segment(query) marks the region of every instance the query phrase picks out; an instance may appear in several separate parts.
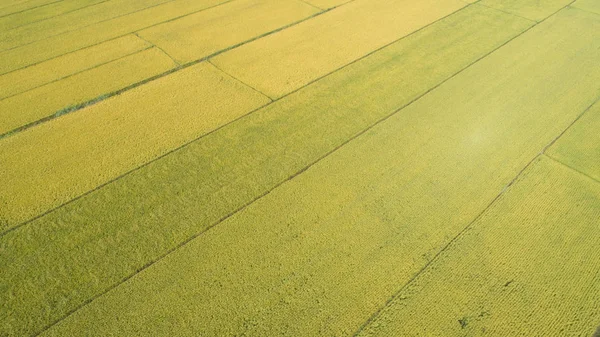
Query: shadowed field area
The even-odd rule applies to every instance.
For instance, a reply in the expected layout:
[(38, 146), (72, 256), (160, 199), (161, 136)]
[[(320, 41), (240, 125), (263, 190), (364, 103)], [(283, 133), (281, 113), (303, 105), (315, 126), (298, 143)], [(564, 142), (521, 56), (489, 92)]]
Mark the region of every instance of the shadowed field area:
[(597, 336), (600, 323), (600, 82), (600, 2), (593, 0), (378, 0), (4, 0), (0, 5), (0, 336)]

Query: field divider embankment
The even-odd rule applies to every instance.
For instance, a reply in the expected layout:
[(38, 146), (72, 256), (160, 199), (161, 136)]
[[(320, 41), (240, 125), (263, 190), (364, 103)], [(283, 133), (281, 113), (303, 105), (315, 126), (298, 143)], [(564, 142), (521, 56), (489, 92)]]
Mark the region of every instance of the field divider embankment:
[[(40, 124), (50, 121), (66, 114), (75, 112), (82, 109), (96, 104), (112, 97), (117, 96), (125, 92), (174, 73), (208, 60), (216, 56), (257, 40), (291, 27), (335, 9), (340, 6), (336, 6), (322, 11), (298, 21), (289, 24), (228, 47), (196, 60), (183, 64), (179, 63), (171, 56), (162, 49), (156, 47), (173, 60), (178, 66), (162, 73), (115, 91), (109, 92), (74, 106), (66, 107), (49, 116), (34, 122), (29, 123), (18, 128), (2, 134), (0, 134), (0, 140), (18, 133)], [(109, 40), (115, 40), (127, 35), (132, 34), (145, 41), (155, 46), (153, 43), (142, 38), (137, 34), (140, 30), (120, 36)], [(256, 89), (227, 73), (230, 77), (234, 78), (255, 91), (260, 92)], [(292, 92), (286, 95), (287, 96), (292, 93), (319, 80), (319, 78)], [(205, 10), (216, 7), (235, 0), (230, 0), (223, 3), (204, 9)], [(276, 101), (267, 95), (261, 92), (264, 96), (268, 98), (273, 102)], [(17, 70), (28, 68), (37, 64), (33, 64)], [(89, 47), (86, 47), (69, 53), (73, 53)], [(340, 5), (341, 6), (356, 0), (353, 0)], [(334, 71), (321, 77), (325, 77), (336, 71)], [(104, 41), (94, 45), (98, 45), (107, 41)], [(335, 70), (342, 69), (350, 64)], [(369, 55), (365, 55), (363, 58), (368, 56), (373, 53), (369, 53)], [(286, 97), (282, 96), (276, 100)], [(158, 25), (165, 22), (155, 24)]]
[[(284, 95), (274, 99), (225, 72), (215, 67), (228, 76), (233, 78), (251, 89), (260, 93), (270, 100), (270, 102), (211, 131), (177, 147), (105, 182), (57, 206), (51, 208), (14, 226), (8, 228), (0, 232), (0, 238), (8, 233), (50, 213), (126, 176), (172, 153), (176, 152), (224, 127), (236, 122), (271, 104), (279, 101), (309, 86), (314, 83), (354, 64), (404, 39), (408, 38), (442, 20), (475, 4), (475, 2), (434, 21), (427, 25), (407, 35), (401, 37), (359, 58), (307, 83)], [(229, 51), (262, 38), (281, 31), (355, 1), (353, 0), (331, 8), (298, 21), (229, 47), (197, 60), (187, 63), (121, 89), (101, 95), (96, 98), (72, 107), (68, 107), (38, 121), (30, 123), (7, 133), (0, 135), (0, 140), (14, 135), (33, 127), (80, 110), (84, 108), (91, 107), (112, 97), (117, 96), (156, 80), (193, 66)], [(474, 61), (466, 67), (421, 95), (363, 131), (361, 134), (390, 117), (405, 107), (409, 105), (477, 62), (514, 39), (517, 35), (500, 46)], [(335, 151), (348, 142), (360, 135), (358, 134), (310, 164), (313, 165)], [(309, 166), (293, 175), (297, 176)]]
[(541, 21), (525, 17), (514, 12), (512, 12), (505, 10), (501, 8), (497, 8), (492, 6), (486, 5), (483, 1), (479, 0), (477, 2), (477, 3), (482, 6), (497, 10), (504, 13), (515, 16), (534, 23), (540, 23)]
[[(156, 47), (152, 45), (150, 45), (141, 49), (132, 51), (128, 53), (125, 53), (113, 59), (106, 60), (100, 63), (98, 63), (90, 67), (82, 69), (64, 76), (58, 77), (50, 81), (35, 85), (30, 87), (23, 91), (8, 95), (0, 98), (0, 102), (2, 101), (19, 95), (39, 88), (49, 84), (55, 83), (68, 78), (78, 75), (87, 71), (92, 70), (113, 62), (144, 51)], [(0, 139), (4, 137), (9, 133), (16, 132), (17, 129), (15, 129), (0, 135)], [(55, 112), (59, 115), (61, 111), (68, 109), (73, 109), (73, 107), (66, 107), (62, 109)], [(95, 98), (84, 103), (87, 103), (95, 100), (98, 98)], [(165, 53), (167, 56), (169, 55)]]
[[(79, 10), (98, 5), (112, 0), (100, 0), (95, 3), (89, 4), (83, 7), (70, 9), (58, 14), (53, 15), (36, 19), (33, 21), (28, 21), (23, 23), (21, 22), (14, 25), (7, 24), (8, 28), (6, 29), (13, 29), (21, 27), (26, 25), (40, 22), (61, 16), (67, 14), (72, 13)], [(25, 13), (32, 10), (32, 8), (21, 13), (10, 14), (6, 16), (0, 17), (0, 21), (11, 19), (15, 19), (7, 17), (14, 15), (28, 14), (32, 13)], [(6, 17), (8, 19), (2, 19)], [(2, 25), (0, 22), (0, 28)]]
[[(102, 39), (92, 43), (85, 43), (80, 47), (58, 54), (35, 61), (27, 63), (27, 64), (17, 68), (10, 68), (10, 70), (0, 73), (2, 75), (15, 71), (27, 68), (41, 63), (50, 60), (54, 59), (63, 55), (75, 52), (104, 43), (108, 41), (114, 40), (141, 30), (156, 26), (166, 22), (172, 21), (183, 17), (207, 10), (238, 0), (223, 0), (223, 1), (207, 7), (171, 18), (167, 20), (153, 23), (150, 25), (139, 28), (112, 36), (110, 38)], [(33, 44), (50, 40), (68, 34), (76, 33), (84, 29), (96, 26), (101, 23), (104, 23), (130, 15), (136, 14), (160, 6), (169, 4), (180, 0), (172, 0), (153, 6), (147, 7), (141, 10), (136, 11), (123, 15), (114, 17), (110, 19), (97, 22), (91, 25), (43, 39), (17, 47), (16, 49), (29, 46)], [(0, 54), (4, 54), (8, 50), (2, 50)]]
[[(439, 259), (439, 257), (461, 237), (464, 233), (468, 231), (479, 218), (501, 197), (537, 159), (542, 156), (548, 157), (597, 182), (598, 181), (588, 175), (566, 165), (545, 154), (546, 150), (559, 140), (578, 120), (598, 102), (598, 99), (591, 104), (568, 125), (565, 129), (543, 148), (541, 152), (530, 160), (519, 172), (498, 194), (471, 222), (459, 232), (438, 252), (417, 272), (391, 297), (376, 311), (361, 326), (353, 335), (355, 337), (359, 336), (360, 333), (379, 316), (384, 309), (398, 297), (400, 293), (404, 290), (422, 274), (430, 266)], [(530, 27), (527, 31), (532, 29), (564, 9), (568, 7), (576, 1), (576, 0), (560, 9), (551, 15)]]
[(171, 59), (177, 66), (176, 68), (179, 68), (181, 65), (181, 63), (176, 60), (168, 53), (162, 48), (147, 40), (140, 36), (137, 32), (135, 32), (131, 33), (140, 39), (148, 43), (159, 50)]
[[(9, 233), (65, 206), (120, 179), (192, 144), (231, 124), (249, 116), (267, 106), (277, 102), (331, 75), (360, 61), (389, 46), (413, 35), (435, 23), (440, 21), (481, 1), (479, 0), (435, 21), (428, 25), (379, 48), (306, 84), (280, 97), (273, 99), (227, 73), (226, 75), (235, 79), (249, 88), (262, 94), (271, 101), (265, 105), (255, 109), (209, 132), (175, 148), (124, 173), (59, 205), (41, 213), (5, 230), (0, 233), (0, 238)], [(353, 0), (337, 6), (330, 8), (299, 21), (261, 35), (230, 47), (224, 49), (202, 58), (185, 64), (126, 87), (122, 89), (102, 95), (96, 98), (73, 107), (58, 111), (53, 115), (39, 121), (28, 124), (20, 128), (0, 136), (0, 140), (35, 126), (99, 103), (107, 99), (124, 93), (130, 90), (200, 63), (251, 42), (278, 32), (307, 20), (318, 16), (354, 1)], [(346, 144), (420, 99), (446, 82), (450, 80), (486, 57), (534, 27), (534, 25), (505, 42), (472, 62), (468, 65), (412, 100), (370, 126), (295, 173), (287, 179), (278, 184), (265, 193), (211, 226), (210, 228), (246, 207), (287, 181), (300, 174), (313, 165), (335, 152)], [(519, 17), (510, 13), (504, 13), (512, 16)], [(498, 9), (487, 7), (493, 10)]]
[(207, 58), (207, 62), (220, 71), (238, 82), (250, 88), (256, 92), (268, 98), (271, 102), (266, 105), (273, 103), (275, 99), (271, 97), (257, 89), (239, 79), (233, 75), (227, 72), (220, 68), (208, 59)]
[[(12, 12), (4, 14), (0, 14), (0, 18), (8, 16), (19, 13), (25, 12), (29, 10), (34, 9), (41, 8), (50, 5), (64, 1), (65, 0), (55, 0), (57, 1), (53, 1), (32, 7), (18, 10), (16, 12)], [(7, 8), (15, 6), (17, 6), (20, 4), (14, 4), (9, 6), (0, 8), (0, 13)]]
[[(318, 6), (312, 4), (306, 1), (302, 0), (297, 0), (304, 3), (310, 6), (315, 8), (316, 9), (322, 11), (327, 10), (326, 8), (322, 8)], [(352, 0), (350, 1), (355, 1), (353, 0)]]
[(596, 183), (600, 183), (600, 182), (597, 178), (593, 177), (586, 173), (556, 158), (549, 154), (545, 153), (543, 155), (553, 161), (573, 171), (574, 172), (586, 177), (590, 179), (594, 182)]
[[(174, 2), (179, 0), (156, 0), (159, 2), (148, 6), (133, 10), (129, 12), (122, 13), (117, 15), (79, 26), (73, 29), (64, 28), (67, 29), (54, 34), (46, 35), (40, 38), (23, 43), (9, 47), (0, 47), (0, 53), (7, 52), (42, 41), (59, 36), (79, 31), (83, 29), (107, 22), (116, 19), (131, 15), (166, 4)], [(15, 37), (0, 35), (0, 46), (6, 41), (13, 41), (24, 34), (18, 35)], [(32, 25), (37, 23), (31, 23), (24, 26), (10, 29), (2, 33), (6, 34), (18, 29), (27, 26)], [(26, 34), (26, 36), (31, 36), (34, 34)]]

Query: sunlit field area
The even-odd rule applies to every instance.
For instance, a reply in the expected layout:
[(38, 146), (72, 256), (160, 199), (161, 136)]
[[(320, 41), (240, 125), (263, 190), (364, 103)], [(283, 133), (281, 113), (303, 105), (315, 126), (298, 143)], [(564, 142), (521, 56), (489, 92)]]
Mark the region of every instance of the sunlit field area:
[(25, 336), (165, 336), (451, 336), (600, 336), (600, 0), (0, 0), (0, 337)]

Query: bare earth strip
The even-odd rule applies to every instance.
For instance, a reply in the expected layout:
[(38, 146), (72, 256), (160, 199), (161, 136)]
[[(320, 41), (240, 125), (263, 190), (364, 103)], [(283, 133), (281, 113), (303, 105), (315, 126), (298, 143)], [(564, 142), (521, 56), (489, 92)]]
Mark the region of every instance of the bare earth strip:
[(551, 157), (572, 168), (579, 171), (600, 182), (600, 103), (597, 103), (553, 146), (548, 150), (547, 154)]
[(600, 244), (599, 228), (600, 208), (600, 184), (543, 156), (528, 168), (510, 189), (423, 272), (396, 296), (374, 321), (365, 328), (359, 336), (588, 336), (592, 336), (600, 320), (600, 255), (597, 248)]
[[(266, 108), (262, 109), (104, 187), (7, 234), (0, 239), (0, 267), (5, 270), (1, 298), (13, 310), (8, 317), (2, 317), (2, 331), (14, 332), (37, 331), (151, 263), (237, 209), (251, 202), (365, 129), (408, 103), (529, 27), (530, 22), (485, 7), (471, 6), (320, 81)], [(54, 186), (54, 195), (61, 195), (60, 187), (81, 185), (80, 177)], [(13, 226), (27, 215), (16, 215), (6, 226)], [(53, 204), (42, 204), (38, 207), (49, 208)], [(113, 151), (122, 145), (114, 142)], [(62, 203), (69, 198), (62, 197), (57, 200)]]
[(0, 75), (0, 100), (39, 87), (43, 85), (106, 63), (150, 47), (151, 44), (133, 35), (126, 35), (124, 37), (112, 40), (49, 60), (27, 68), (9, 73), (4, 75)]
[[(320, 77), (410, 33), (465, 6), (464, 2), (457, 0), (426, 0), (422, 1), (400, 0), (385, 0), (379, 1), (357, 0), (313, 19), (267, 37), (252, 42), (218, 56), (212, 60), (216, 66), (273, 98), (280, 97)], [(171, 53), (178, 52), (167, 45), (163, 47)], [(403, 20), (398, 20), (398, 13), (402, 13)]]
[(68, 335), (171, 336), (175, 326), (179, 335), (340, 336), (352, 333), (494, 200), (522, 169), (597, 99), (600, 82), (600, 19), (588, 13), (569, 9), (535, 27), (376, 126), (287, 182), (49, 329), (41, 336), (63, 336)]
[(238, 0), (221, 6), (147, 29), (139, 32), (140, 36), (160, 47), (180, 63), (187, 63), (209, 55), (215, 52), (262, 34), (315, 14), (319, 11), (303, 2), (294, 0), (283, 1), (279, 0)]
[[(152, 48), (122, 58), (66, 78), (0, 101), (0, 135), (52, 115), (60, 110), (80, 104), (101, 96), (118, 90), (165, 72), (177, 66), (170, 58), (157, 48)], [(6, 143), (0, 143), (4, 146), (10, 146)]]

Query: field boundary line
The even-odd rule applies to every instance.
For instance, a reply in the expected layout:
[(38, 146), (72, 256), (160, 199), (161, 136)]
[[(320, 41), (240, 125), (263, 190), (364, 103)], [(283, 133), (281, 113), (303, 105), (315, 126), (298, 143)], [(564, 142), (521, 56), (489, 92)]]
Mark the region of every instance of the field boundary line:
[[(530, 19), (522, 16), (516, 13), (513, 13), (499, 8), (495, 8), (491, 6), (487, 5), (483, 3), (478, 3), (478, 5), (491, 9), (495, 10), (523, 19), (534, 23), (537, 24), (543, 21), (538, 21), (534, 19)], [(561, 10), (569, 6), (569, 5), (566, 6), (562, 8), (561, 9)], [(550, 14), (551, 17), (554, 13), (551, 16)]]
[[(600, 13), (593, 12), (586, 9), (581, 8), (576, 6), (569, 5), (568, 7), (572, 8), (573, 9), (585, 12), (593, 15), (600, 16)], [(599, 331), (600, 331), (600, 328), (599, 326)]]
[[(38, 125), (55, 119), (67, 113), (75, 112), (83, 108), (93, 105), (111, 97), (119, 95), (127, 91), (176, 72), (206, 61), (221, 54), (249, 43), (264, 37), (278, 32), (323, 14), (337, 7), (325, 11), (319, 12), (303, 19), (278, 28), (234, 45), (228, 47), (196, 60), (184, 64), (180, 64), (176, 67), (123, 88), (115, 91), (106, 93), (94, 98), (76, 105), (63, 108), (44, 118), (27, 124), (23, 126), (0, 135), (0, 141), (4, 138), (9, 137), (17, 133)], [(313, 81), (279, 98), (280, 99), (314, 82)], [(126, 35), (138, 33), (135, 32), (126, 34)], [(239, 81), (248, 86), (245, 82)], [(269, 96), (264, 95), (273, 101)], [(113, 39), (102, 42), (112, 41)], [(3, 235), (0, 232), (0, 237)], [(114, 39), (123, 37), (121, 36)]]
[[(106, 19), (102, 20), (71, 30), (57, 34), (53, 35), (34, 41), (6, 49), (0, 50), (0, 53), (8, 52), (9, 51), (29, 45), (42, 41), (58, 36), (78, 31), (83, 29), (89, 27), (115, 19), (123, 17), (128, 15), (133, 14), (149, 9), (165, 4), (177, 1), (179, 0), (167, 0), (167, 1), (147, 7), (127, 13), (122, 14)], [(29, 24), (21, 26), (23, 27), (29, 25)], [(8, 39), (4, 39), (0, 41), (1, 42)]]
[[(543, 156), (550, 158), (545, 152), (550, 147), (557, 141), (588, 111), (600, 100), (598, 98), (586, 108), (564, 129), (554, 138), (548, 144), (542, 148), (541, 152), (534, 156), (500, 192), (492, 200), (478, 215), (461, 230), (447, 243), (418, 271), (403, 285), (358, 328), (352, 336), (356, 337), (384, 311), (393, 301), (399, 297), (400, 293), (406, 289), (410, 285), (431, 265), (439, 259), (441, 255), (457, 242), (462, 236), (465, 233), (472, 228), (475, 223), (491, 208), (521, 176), (537, 159)], [(573, 1), (532, 26), (514, 38), (520, 36), (558, 13), (568, 7), (577, 0)]]
[[(58, 0), (56, 1), (41, 5), (26, 9), (20, 11), (7, 14), (0, 16), (0, 18), (3, 18), (11, 15), (16, 14), (22, 13), (27, 11), (40, 8), (54, 4), (64, 1), (65, 0)], [(14, 4), (14, 5), (2, 8), (0, 8), (0, 10), (6, 8), (14, 6), (16, 6), (19, 4)]]
[(225, 71), (216, 65), (209, 59), (206, 62), (222, 73), (240, 83), (245, 86), (262, 95), (270, 100), (270, 104), (274, 102), (274, 99), (266, 94), (255, 88), (247, 83), (244, 82), (233, 75)]
[(591, 180), (595, 183), (596, 183), (600, 184), (600, 180), (597, 179), (585, 173), (574, 167), (569, 165), (554, 157), (548, 154), (544, 153), (543, 155), (554, 162), (562, 166), (567, 168), (575, 173), (579, 175), (581, 175)]
[[(91, 70), (95, 69), (113, 62), (118, 61), (122, 59), (139, 53), (155, 47), (155, 46), (151, 45), (142, 49), (123, 55), (111, 60), (100, 63), (89, 68), (84, 69), (68, 75), (58, 78), (46, 83), (39, 85), (18, 93), (3, 97), (0, 97), (0, 102), (7, 99), (23, 94), (28, 92), (42, 87), (71, 77), (85, 72)], [(4, 134), (0, 134), (0, 139), (4, 137)]]
[(139, 38), (141, 40), (148, 43), (159, 50), (172, 60), (177, 66), (177, 68), (181, 66), (180, 62), (177, 61), (168, 53), (161, 47), (157, 45), (152, 42), (145, 39), (138, 34), (138, 32), (133, 32), (132, 34)]
[[(224, 127), (250, 115), (255, 112), (267, 106), (285, 98), (338, 71), (350, 66), (355, 63), (403, 39), (408, 37), (429, 26), (471, 6), (473, 3), (459, 9), (454, 12), (431, 23), (408, 35), (402, 37), (363, 56), (320, 77), (315, 79), (296, 89), (221, 126), (173, 149), (100, 185), (55, 207), (22, 222), (0, 233), (0, 239), (6, 234), (15, 230), (83, 197), (144, 167), (170, 154), (180, 150)], [(71, 109), (67, 108), (58, 111), (54, 114), (38, 121), (30, 123), (14, 131), (0, 136), (0, 141), (5, 138), (35, 126), (58, 118), (68, 113), (72, 113), (89, 106), (93, 105), (111, 97), (119, 95), (127, 91), (194, 65), (206, 61), (223, 53), (259, 39), (266, 36), (273, 34), (310, 19), (321, 15), (338, 7), (337, 6), (315, 14), (302, 20), (261, 35), (254, 38), (232, 46), (207, 56), (172, 69), (116, 91), (102, 95), (90, 101), (79, 104)], [(423, 93), (404, 105), (395, 110), (384, 118), (387, 119), (400, 110), (411, 104), (456, 75), (488, 55), (504, 45), (505, 43), (500, 46), (490, 51)], [(340, 5), (341, 6), (354, 1), (353, 0)], [(383, 120), (379, 120), (374, 123), (380, 123)], [(377, 124), (373, 124), (367, 128), (372, 127)], [(309, 163), (310, 166), (315, 163)], [(367, 132), (366, 128), (363, 132)], [(66, 109), (69, 111), (63, 112)]]
[(320, 10), (318, 11), (323, 11), (327, 9), (321, 8), (308, 2), (304, 0), (298, 0), (296, 1), (301, 2), (314, 8)]
[[(24, 24), (10, 28), (8, 31), (31, 24), (45, 21), (54, 18), (74, 12), (80, 10), (99, 5), (106, 2), (110, 1), (112, 0), (103, 0), (99, 2), (79, 8), (67, 11), (57, 15), (52, 16), (35, 21), (34, 21)], [(14, 15), (12, 14), (11, 14), (7, 16)], [(61, 0), (61, 2), (63, 1), (65, 0)], [(13, 14), (17, 14), (19, 13), (15, 13)], [(0, 19), (2, 18), (1, 16)]]
[[(42, 333), (94, 301), (96, 299), (103, 296), (141, 272), (210, 230), (230, 217), (246, 208), (258, 200), (266, 196), (279, 187), (303, 173), (319, 162), (335, 152), (344, 146), (367, 132), (376, 126), (387, 120), (405, 108), (411, 105), (437, 88), (499, 49), (535, 26), (534, 25), (511, 38), (473, 61), (436, 85), (416, 97), (404, 105), (396, 109), (391, 113), (383, 117), (334, 148), (272, 187), (236, 209), (230, 212), (204, 229), (190, 237), (152, 261), (139, 268), (133, 273), (123, 278), (119, 281), (96, 295), (90, 298), (52, 323), (43, 328), (37, 335)], [(83, 197), (121, 178), (179, 150), (243, 118), (273, 103), (268, 103), (212, 131), (174, 149), (144, 164), (69, 201), (27, 221), (0, 234), (0, 238), (7, 233), (15, 230), (33, 221)], [(285, 95), (273, 101), (275, 102), (313, 83), (313, 81), (296, 90)], [(449, 16), (467, 8), (474, 3), (466, 6), (448, 15)], [(340, 69), (350, 65), (349, 64), (340, 68)]]
[[(136, 33), (142, 30), (146, 29), (190, 15), (194, 14), (220, 6), (236, 0), (227, 0), (225, 1), (206, 8), (164, 21), (159, 22), (143, 28), (139, 29), (111, 38), (95, 43), (89, 45), (75, 50), (30, 64), (17, 69), (11, 70), (1, 74), (0, 76), (16, 71), (31, 67), (44, 62), (72, 53), (91, 47), (110, 41), (120, 38), (133, 33)], [(142, 11), (148, 9), (173, 2), (178, 1), (179, 0), (171, 0), (157, 5), (152, 6), (126, 14), (102, 21), (70, 31), (55, 35), (10, 49), (0, 51), (0, 55), (5, 52), (39, 42), (54, 37), (69, 33), (75, 32), (84, 28), (125, 16), (130, 14), (134, 14)]]

